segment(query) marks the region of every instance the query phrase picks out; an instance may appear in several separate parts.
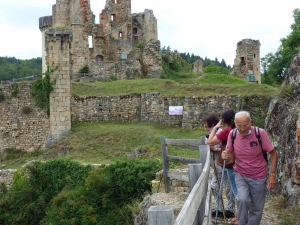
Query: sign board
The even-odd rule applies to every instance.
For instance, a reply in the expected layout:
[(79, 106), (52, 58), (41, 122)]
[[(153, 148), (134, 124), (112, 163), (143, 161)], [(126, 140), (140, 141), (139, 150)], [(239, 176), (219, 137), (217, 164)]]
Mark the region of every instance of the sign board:
[(169, 106), (169, 115), (182, 115), (183, 113), (183, 106)]
[(127, 58), (127, 54), (121, 54), (120, 57), (121, 60), (126, 60)]

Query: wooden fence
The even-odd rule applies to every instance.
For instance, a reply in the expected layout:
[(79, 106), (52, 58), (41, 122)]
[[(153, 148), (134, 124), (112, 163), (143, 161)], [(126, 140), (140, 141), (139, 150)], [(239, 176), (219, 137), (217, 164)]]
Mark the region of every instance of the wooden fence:
[[(193, 139), (168, 139), (162, 136), (161, 141), (163, 164), (163, 169), (166, 193), (170, 192), (170, 178), (173, 178), (189, 182), (190, 189), (190, 193), (180, 212), (177, 217), (177, 218), (174, 224), (174, 210), (172, 206), (151, 206), (148, 211), (148, 225), (206, 225), (210, 224), (210, 206), (211, 198), (209, 177), (210, 167), (210, 153), (209, 146), (205, 145), (205, 137), (201, 137), (201, 140)], [(191, 158), (185, 158), (176, 156), (168, 155), (168, 145), (177, 146), (190, 149), (199, 150), (200, 157), (199, 159)], [(170, 172), (168, 163), (169, 161), (186, 163), (189, 167), (189, 177)]]

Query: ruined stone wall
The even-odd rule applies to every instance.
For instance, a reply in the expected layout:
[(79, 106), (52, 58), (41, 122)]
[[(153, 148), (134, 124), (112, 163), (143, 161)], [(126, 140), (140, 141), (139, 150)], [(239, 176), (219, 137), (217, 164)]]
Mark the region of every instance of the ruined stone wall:
[[(161, 124), (167, 126), (180, 126), (184, 129), (190, 129), (203, 126), (202, 119), (209, 114), (214, 113), (221, 115), (223, 110), (227, 108), (231, 108), (236, 111), (243, 110), (243, 97), (239, 96), (229, 96), (191, 97), (166, 97), (159, 93), (144, 93), (146, 94), (134, 95), (100, 96), (82, 97), (73, 97), (71, 105), (72, 111), (72, 121), (76, 123), (79, 122), (135, 122), (139, 121), (144, 122), (152, 122)], [(183, 115), (169, 115), (169, 106), (183, 106)], [(264, 102), (264, 98), (257, 97), (256, 106), (267, 113), (267, 106)], [(255, 111), (256, 107), (251, 109)], [(249, 110), (251, 114), (253, 112)]]
[(150, 40), (150, 41), (146, 43), (143, 47), (142, 52), (142, 61), (145, 66), (146, 64), (147, 70), (147, 75), (145, 75), (149, 78), (159, 78), (161, 73), (162, 73), (161, 61), (160, 48), (160, 41), (158, 40)]
[(195, 73), (202, 74), (203, 72), (203, 64), (202, 60), (198, 60), (194, 62), (193, 68), (193, 72)]
[(133, 37), (133, 46), (142, 41), (148, 41), (152, 39), (154, 40), (158, 40), (157, 27), (157, 20), (154, 15), (152, 10), (146, 9), (145, 9), (143, 13), (134, 13), (132, 16)]
[(72, 54), (72, 58), (71, 67), (72, 73), (78, 73), (81, 68), (88, 64), (89, 56), (89, 51), (88, 34), (84, 32), (84, 27), (79, 25), (73, 25), (72, 28), (72, 34), (73, 34), (71, 47), (70, 52)]
[(140, 95), (129, 94), (131, 95), (106, 96), (77, 97), (73, 96), (71, 100), (72, 114), (72, 122), (108, 122), (134, 122), (139, 120), (140, 102)]
[[(48, 116), (45, 111), (35, 106), (35, 104), (31, 96), (31, 84), (18, 84), (17, 87), (18, 93), (15, 97), (12, 94), (12, 90), (17, 86), (8, 85), (2, 87), (1, 90), (5, 97), (4, 101), (0, 102), (0, 151), (8, 148), (12, 148), (21, 149), (27, 151), (31, 151), (44, 148), (44, 144), (47, 137), (50, 126), (50, 121)], [(32, 110), (27, 114), (23, 113), (22, 109), (24, 106), (28, 107)]]
[(56, 0), (56, 4), (53, 6), (52, 10), (53, 21), (53, 25), (59, 27), (66, 27), (70, 26), (70, 1), (68, 0)]
[(260, 42), (257, 40), (247, 39), (243, 39), (243, 40), (237, 43), (236, 57), (234, 62), (233, 69), (233, 75), (235, 75), (243, 79), (247, 79), (248, 74), (249, 75), (254, 75), (256, 83), (261, 83), (260, 68)]

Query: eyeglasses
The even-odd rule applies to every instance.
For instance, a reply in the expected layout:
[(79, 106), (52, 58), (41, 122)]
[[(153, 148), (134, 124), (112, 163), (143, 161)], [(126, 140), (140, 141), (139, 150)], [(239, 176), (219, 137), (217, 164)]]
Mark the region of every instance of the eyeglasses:
[(246, 129), (250, 127), (250, 125), (248, 124), (244, 125), (236, 125), (237, 129)]

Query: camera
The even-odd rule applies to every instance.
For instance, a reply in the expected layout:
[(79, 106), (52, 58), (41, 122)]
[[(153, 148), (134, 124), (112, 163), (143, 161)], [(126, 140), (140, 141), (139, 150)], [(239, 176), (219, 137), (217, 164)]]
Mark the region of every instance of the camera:
[(209, 138), (209, 134), (204, 135), (207, 137), (205, 138)]

